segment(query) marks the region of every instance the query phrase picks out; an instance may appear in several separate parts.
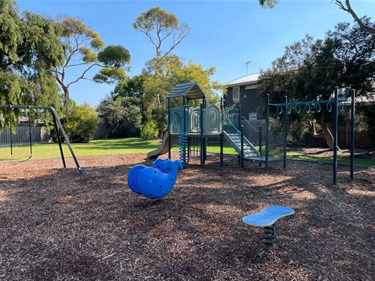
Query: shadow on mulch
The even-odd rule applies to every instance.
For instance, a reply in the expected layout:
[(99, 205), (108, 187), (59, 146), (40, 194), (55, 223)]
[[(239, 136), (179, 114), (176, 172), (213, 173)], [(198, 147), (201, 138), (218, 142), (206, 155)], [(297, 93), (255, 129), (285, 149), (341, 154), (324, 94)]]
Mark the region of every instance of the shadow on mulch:
[[(132, 192), (127, 185), (127, 173), (136, 164), (152, 165), (152, 160), (144, 160), (144, 155), (116, 155), (103, 157), (83, 157), (78, 160), (85, 171), (81, 177), (74, 168), (62, 169), (58, 160), (2, 163), (0, 183), (0, 280), (238, 280), (372, 280), (375, 275), (375, 230), (374, 226), (375, 208), (374, 169), (357, 168), (354, 181), (349, 180), (349, 168), (340, 166), (337, 186), (332, 185), (332, 171), (328, 165), (290, 161), (286, 170), (282, 169), (282, 164), (273, 164), (268, 174), (256, 164), (246, 163), (244, 170), (238, 166), (236, 158), (226, 157), (224, 168), (219, 165), (218, 157), (210, 156), (204, 168), (200, 168), (198, 159), (193, 159), (188, 167), (180, 172), (175, 186), (171, 193), (159, 200), (151, 200)], [(250, 227), (241, 222), (242, 216), (257, 212), (270, 205), (285, 205), (295, 209), (295, 214), (276, 222), (277, 242), (273, 248), (260, 242), (264, 229)]]

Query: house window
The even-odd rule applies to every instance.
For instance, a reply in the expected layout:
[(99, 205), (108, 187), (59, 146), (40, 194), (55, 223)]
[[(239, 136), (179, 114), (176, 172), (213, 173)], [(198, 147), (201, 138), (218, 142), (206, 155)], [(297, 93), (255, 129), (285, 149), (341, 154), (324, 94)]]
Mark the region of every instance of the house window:
[(238, 87), (234, 87), (233, 90), (233, 101), (235, 102), (240, 100), (240, 88)]
[(245, 90), (247, 90), (256, 89), (258, 85), (256, 84), (251, 84), (253, 85), (249, 85), (245, 86)]
[(257, 120), (257, 113), (256, 112), (253, 112), (249, 113), (249, 120)]

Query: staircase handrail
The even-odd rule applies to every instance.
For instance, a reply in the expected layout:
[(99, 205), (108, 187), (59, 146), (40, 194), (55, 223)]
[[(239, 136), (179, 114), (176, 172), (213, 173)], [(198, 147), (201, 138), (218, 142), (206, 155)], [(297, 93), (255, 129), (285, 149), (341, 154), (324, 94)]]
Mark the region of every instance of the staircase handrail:
[(241, 116), (241, 119), (245, 121), (245, 124), (246, 122), (255, 133), (259, 133), (259, 132), (247, 119), (243, 116)]
[(227, 120), (228, 125), (232, 127), (234, 130), (234, 131), (239, 133), (240, 132), (237, 127), (233, 124), (231, 120), (229, 120), (227, 116), (223, 115), (223, 118), (226, 122)]

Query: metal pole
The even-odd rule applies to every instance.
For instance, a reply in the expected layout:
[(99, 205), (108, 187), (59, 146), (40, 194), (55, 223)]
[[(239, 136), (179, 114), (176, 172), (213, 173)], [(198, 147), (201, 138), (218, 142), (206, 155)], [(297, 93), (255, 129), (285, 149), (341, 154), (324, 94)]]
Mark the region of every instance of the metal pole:
[(354, 153), (355, 147), (354, 149), (355, 143), (355, 91), (353, 88), (351, 91), (351, 131), (350, 148), (351, 146), (350, 153), (350, 178), (353, 179), (354, 179)]
[[(262, 125), (259, 125), (259, 131), (258, 129), (259, 137), (259, 155), (261, 159), (262, 156)], [(261, 167), (262, 166), (262, 162), (260, 161), (259, 163), (259, 167)]]
[(29, 124), (28, 122), (29, 128), (29, 135), (30, 151), (30, 156), (32, 156), (32, 142), (31, 127), (31, 109), (29, 109), (29, 115), (28, 113), (29, 117), (28, 115), (29, 119)]
[(204, 165), (204, 145), (203, 128), (203, 107), (204, 107), (203, 103), (201, 104), (200, 105), (200, 147), (200, 162), (201, 160), (200, 166), (203, 167)]
[(288, 99), (286, 95), (284, 98), (285, 107), (284, 105), (284, 114), (283, 119), (284, 127), (283, 131), (284, 135), (283, 142), (284, 142), (283, 147), (284, 151), (283, 160), (283, 168), (286, 169), (287, 165), (286, 161), (287, 159), (287, 105)]
[(259, 125), (259, 149), (260, 157), (262, 157), (262, 125)]
[(170, 127), (171, 117), (170, 104), (170, 100), (168, 97), (168, 122), (167, 126), (168, 138), (168, 158), (171, 159), (171, 136)]
[(336, 185), (337, 183), (337, 147), (338, 139), (337, 141), (338, 135), (338, 88), (336, 85), (335, 89), (334, 106), (334, 116), (333, 133), (334, 141), (333, 145), (334, 147), (333, 166), (333, 184)]
[(61, 141), (59, 132), (57, 124), (56, 117), (54, 114), (52, 114), (53, 118), (54, 126), (56, 134), (58, 141), (61, 157), (63, 164), (64, 168), (66, 168), (66, 164), (63, 151), (62, 147), (62, 143)]
[(244, 132), (243, 134), (244, 129), (242, 125), (241, 125), (240, 129), (241, 137), (241, 153), (240, 160), (241, 168), (244, 168)]
[(239, 105), (238, 108), (238, 129), (240, 129), (241, 125), (241, 105)]
[(13, 155), (13, 148), (12, 133), (12, 122), (13, 124), (12, 120), (13, 122), (12, 117), (12, 113), (11, 111), (12, 105), (9, 105), (9, 118), (10, 116), (9, 123), (9, 127), (10, 139), (10, 143), (11, 155)]
[[(223, 152), (224, 138), (224, 134), (222, 130), (222, 133), (220, 135), (220, 165), (223, 166)], [(222, 118), (221, 121), (223, 125), (223, 98), (221, 98), (220, 103), (220, 109), (222, 114)]]
[(265, 167), (266, 172), (270, 171), (269, 170), (268, 164), (268, 160), (269, 148), (268, 149), (269, 143), (269, 108), (270, 98), (268, 93), (266, 96), (266, 144)]
[(223, 151), (224, 139), (224, 134), (223, 131), (220, 135), (220, 165), (223, 166), (223, 153), (224, 155)]
[(49, 108), (52, 112), (56, 119), (56, 121), (60, 127), (61, 133), (63, 134), (66, 144), (67, 144), (73, 159), (77, 167), (78, 172), (81, 174), (83, 173), (83, 171), (80, 166), (77, 160), (72, 148), (68, 137), (65, 132), (61, 123), (55, 110), (51, 105)]

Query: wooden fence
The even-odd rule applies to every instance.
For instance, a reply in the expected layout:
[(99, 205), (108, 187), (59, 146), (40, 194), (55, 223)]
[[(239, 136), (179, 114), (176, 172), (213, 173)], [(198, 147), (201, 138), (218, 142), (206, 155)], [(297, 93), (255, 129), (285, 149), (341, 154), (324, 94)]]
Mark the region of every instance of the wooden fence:
[(48, 143), (50, 139), (49, 135), (46, 132), (43, 126), (39, 125), (29, 127), (28, 123), (20, 123), (17, 128), (16, 134), (11, 134), (9, 128), (5, 128), (0, 134), (0, 146), (8, 146), (12, 143), (14, 145), (21, 145), (30, 143), (30, 135), (31, 137), (32, 143)]
[[(338, 146), (342, 148), (350, 148), (350, 122), (342, 122), (339, 124), (338, 135)], [(372, 144), (370, 140), (366, 131), (355, 131), (355, 147), (357, 148), (370, 149)], [(300, 146), (323, 147), (327, 147), (326, 142), (324, 138), (318, 138), (311, 135), (305, 135), (303, 139), (300, 140)], [(259, 134), (256, 133), (246, 125), (243, 121), (244, 129), (244, 133), (247, 138), (256, 145), (258, 145)], [(283, 132), (281, 132), (276, 136), (269, 134), (269, 141), (272, 146), (283, 145)], [(265, 145), (265, 120), (253, 120), (249, 122), (258, 130), (259, 125), (262, 125), (262, 135), (263, 145)]]

